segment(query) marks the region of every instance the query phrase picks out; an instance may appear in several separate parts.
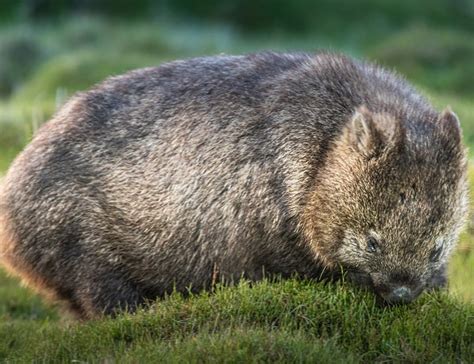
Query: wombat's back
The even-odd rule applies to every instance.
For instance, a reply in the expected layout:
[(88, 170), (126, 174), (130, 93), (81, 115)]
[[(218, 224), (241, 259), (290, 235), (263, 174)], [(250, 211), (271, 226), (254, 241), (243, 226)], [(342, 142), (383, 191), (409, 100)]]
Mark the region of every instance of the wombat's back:
[(86, 316), (134, 305), (172, 290), (201, 289), (220, 279), (236, 279), (243, 275), (257, 280), (264, 271), (286, 275), (296, 272), (312, 276), (320, 274), (320, 264), (300, 234), (299, 219), (313, 181), (332, 141), (339, 133), (356, 106), (364, 104), (376, 110), (406, 112), (426, 110), (427, 106), (408, 86), (382, 70), (335, 55), (276, 54), (266, 53), (240, 57), (211, 57), (170, 63), (160, 67), (135, 71), (106, 81), (92, 90), (75, 96), (50, 122), (43, 126), (31, 143), (13, 164), (6, 178), (1, 202), (4, 236), (2, 244), (3, 260), (27, 280), (69, 303), (72, 308)]

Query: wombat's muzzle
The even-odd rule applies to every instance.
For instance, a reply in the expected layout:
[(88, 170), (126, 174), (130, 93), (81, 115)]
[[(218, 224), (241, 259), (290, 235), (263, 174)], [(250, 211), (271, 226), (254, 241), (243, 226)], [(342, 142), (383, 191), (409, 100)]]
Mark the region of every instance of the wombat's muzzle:
[(387, 295), (382, 295), (383, 299), (387, 302), (391, 304), (402, 304), (411, 302), (418, 295), (414, 295), (413, 291), (409, 287), (403, 286), (401, 286), (394, 289)]
[(387, 275), (377, 273), (370, 274), (372, 281), (372, 286), (376, 294), (386, 302), (384, 303), (393, 304), (405, 304), (410, 302), (417, 298), (424, 288), (419, 279), (416, 278), (407, 274), (398, 273)]
[(351, 281), (362, 286), (371, 287), (376, 295), (381, 299), (380, 303), (389, 304), (406, 304), (416, 299), (423, 290), (423, 285), (418, 280), (403, 274), (399, 274), (387, 275), (379, 273), (366, 273), (359, 271), (352, 270), (348, 272), (348, 276)]
[(374, 290), (386, 303), (391, 304), (405, 304), (410, 302), (417, 298), (423, 289), (420, 285), (408, 284), (382, 284), (380, 285), (374, 285)]

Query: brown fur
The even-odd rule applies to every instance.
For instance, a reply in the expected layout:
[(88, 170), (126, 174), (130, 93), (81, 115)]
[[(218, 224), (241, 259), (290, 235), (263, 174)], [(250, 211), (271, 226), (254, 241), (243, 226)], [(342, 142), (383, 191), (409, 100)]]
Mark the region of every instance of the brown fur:
[(341, 266), (353, 281), (370, 287), (387, 302), (408, 302), (425, 289), (445, 285), (445, 267), (456, 242), (467, 208), (466, 163), (459, 122), (451, 109), (439, 114), (403, 80), (381, 68), (339, 55), (258, 53), (253, 55), (210, 57), (169, 63), (157, 68), (138, 70), (109, 80), (73, 98), (40, 131), (12, 165), (4, 182), (0, 205), (2, 262), (31, 285), (69, 304), (71, 309), (84, 318), (129, 309), (176, 289), (182, 292), (211, 288), (216, 282), (237, 280), (242, 277), (257, 281), (265, 274), (287, 276), (294, 274), (317, 279), (337, 275)]
[[(36, 293), (44, 297), (45, 300), (51, 303), (61, 303), (60, 307), (64, 312), (65, 315), (72, 315), (73, 318), (81, 318), (86, 317), (85, 313), (81, 307), (73, 306), (66, 298), (58, 296), (56, 287), (50, 285), (47, 280), (36, 273), (33, 267), (23, 260), (20, 255), (16, 253), (15, 248), (18, 244), (8, 230), (9, 224), (5, 214), (0, 210), (0, 263), (5, 270), (7, 274), (21, 278), (21, 284), (32, 289)], [(0, 202), (1, 200), (1, 191), (0, 189)]]

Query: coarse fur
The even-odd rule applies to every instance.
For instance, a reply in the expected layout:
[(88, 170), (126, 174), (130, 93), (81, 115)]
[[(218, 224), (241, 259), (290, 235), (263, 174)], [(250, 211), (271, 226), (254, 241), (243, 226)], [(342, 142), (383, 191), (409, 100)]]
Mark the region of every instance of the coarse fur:
[(315, 278), (344, 269), (355, 282), (367, 285), (388, 302), (411, 301), (424, 289), (445, 284), (444, 270), (459, 233), (467, 210), (466, 161), (458, 119), (449, 109), (439, 114), (401, 78), (379, 67), (336, 54), (260, 53), (246, 56), (220, 56), (177, 61), (111, 78), (89, 91), (76, 95), (44, 126), (14, 162), (5, 178), (0, 203), (1, 234), (0, 252), (3, 263), (37, 289), (67, 303), (79, 316), (88, 318), (134, 307), (176, 289), (183, 292), (208, 288), (217, 280), (261, 279), (263, 274), (298, 275)]

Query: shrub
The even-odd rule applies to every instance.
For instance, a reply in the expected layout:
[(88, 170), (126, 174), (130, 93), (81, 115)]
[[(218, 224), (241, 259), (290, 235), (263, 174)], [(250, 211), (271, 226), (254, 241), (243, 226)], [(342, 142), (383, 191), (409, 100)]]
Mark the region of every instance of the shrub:
[(470, 34), (452, 31), (435, 30), (424, 27), (416, 27), (407, 29), (391, 37), (372, 49), (370, 53), (372, 57), (385, 65), (395, 67), (409, 78), (418, 80), (425, 85), (440, 92), (449, 92), (463, 94), (474, 95), (474, 43)]
[(16, 87), (30, 75), (43, 58), (43, 51), (35, 38), (30, 34), (24, 34), (6, 33), (0, 40), (0, 97), (5, 97), (11, 94)]

